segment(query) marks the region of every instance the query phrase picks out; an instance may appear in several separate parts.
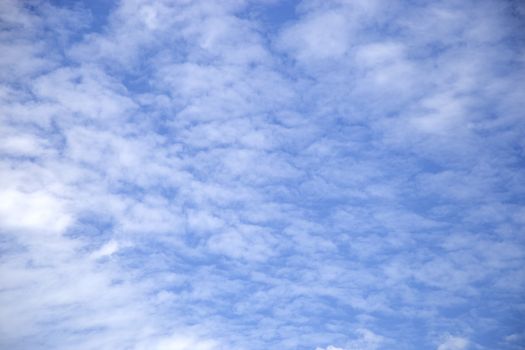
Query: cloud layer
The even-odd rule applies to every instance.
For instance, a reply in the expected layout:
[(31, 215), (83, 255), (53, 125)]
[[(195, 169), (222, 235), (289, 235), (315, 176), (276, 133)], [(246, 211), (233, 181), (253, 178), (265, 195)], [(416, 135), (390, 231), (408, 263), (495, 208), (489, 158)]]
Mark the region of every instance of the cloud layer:
[(27, 1), (8, 0), (0, 3), (0, 182), (0, 347), (12, 349), (154, 349), (158, 350), (283, 349), (353, 350), (396, 349), (523, 349), (525, 254), (523, 236), (525, 224), (524, 132), (525, 88), (524, 6), (518, 1), (302, 1), (120, 1), (106, 6), (97, 2)]

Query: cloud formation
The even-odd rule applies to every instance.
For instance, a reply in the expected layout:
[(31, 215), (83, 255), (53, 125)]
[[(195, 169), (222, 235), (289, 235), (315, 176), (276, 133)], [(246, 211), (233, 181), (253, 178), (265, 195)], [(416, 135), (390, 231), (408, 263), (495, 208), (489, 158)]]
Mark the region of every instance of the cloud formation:
[(524, 152), (524, 6), (518, 1), (411, 2), (407, 1), (159, 1), (125, 0), (98, 6), (94, 2), (30, 1), (7, 0), (0, 3), (0, 180), (0, 347), (12, 349), (154, 349), (158, 350), (285, 349), (350, 350), (411, 349), (522, 349), (525, 255), (522, 233), (525, 225), (523, 158)]

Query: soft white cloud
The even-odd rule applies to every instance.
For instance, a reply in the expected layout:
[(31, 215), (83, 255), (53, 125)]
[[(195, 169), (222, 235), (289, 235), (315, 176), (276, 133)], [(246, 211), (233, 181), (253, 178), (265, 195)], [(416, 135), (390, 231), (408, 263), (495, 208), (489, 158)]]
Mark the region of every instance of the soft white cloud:
[(96, 259), (105, 257), (110, 256), (115, 253), (120, 249), (120, 246), (118, 242), (114, 240), (111, 240), (105, 244), (97, 250), (92, 253), (91, 256), (92, 258)]
[(208, 242), (208, 246), (211, 251), (215, 253), (219, 253), (234, 258), (241, 258), (249, 260), (259, 261), (264, 260), (275, 254), (275, 248), (278, 242), (271, 232), (268, 232), (263, 228), (251, 225), (240, 225), (237, 227), (228, 228), (226, 232), (213, 235)]
[(8, 129), (0, 131), (0, 132), (3, 137), (3, 141), (0, 147), (0, 153), (10, 156), (35, 157), (43, 155), (48, 147), (47, 142), (30, 134), (18, 134), (16, 130)]
[(152, 342), (148, 342), (144, 344), (140, 343), (136, 345), (133, 349), (140, 350), (154, 349), (155, 350), (211, 350), (219, 348), (219, 344), (216, 341), (199, 338), (195, 336), (189, 335), (183, 333), (179, 335), (167, 336), (159, 336), (159, 339)]
[[(436, 346), (434, 334), (467, 333), (471, 339), (490, 339), (482, 346), (493, 348), (515, 330), (508, 320), (523, 293), (523, 219), (522, 132), (523, 54), (519, 37), (521, 8), (491, 1), (422, 3), (367, 1), (302, 1), (296, 4), (241, 1), (122, 1), (109, 7), (107, 15), (78, 7), (64, 8), (45, 2), (9, 1), (0, 4), (0, 47), (5, 54), (0, 58), (0, 228), (1, 234), (0, 347), (70, 349), (279, 349), (316, 348), (322, 350), (422, 349)], [(460, 336), (444, 336), (438, 350), (467, 349), (472, 342)], [(90, 16), (96, 16), (98, 25), (88, 26)], [(465, 309), (478, 311), (463, 318)]]
[(33, 91), (42, 99), (54, 102), (62, 113), (67, 113), (65, 117), (70, 113), (78, 117), (102, 119), (107, 122), (115, 118), (122, 119), (123, 115), (133, 109), (134, 103), (128, 98), (119, 92), (125, 92), (124, 88), (113, 81), (103, 72), (89, 67), (77, 69), (62, 68), (45, 75), (41, 76), (34, 81), (33, 86)]
[(49, 233), (62, 233), (72, 220), (72, 215), (67, 211), (66, 201), (51, 193), (44, 191), (27, 192), (15, 189), (7, 189), (0, 192), (0, 224), (7, 229), (18, 231), (23, 230), (28, 230), (31, 232), (44, 234)]
[(325, 348), (317, 347), (316, 346), (316, 350), (345, 350), (342, 348), (337, 347), (330, 345), (329, 346)]
[(448, 336), (446, 340), (437, 347), (437, 350), (460, 350), (467, 349), (469, 344), (469, 340), (466, 338), (461, 337), (457, 336)]
[(373, 350), (381, 348), (381, 347), (384, 342), (384, 338), (367, 329), (359, 329), (354, 332), (358, 335), (358, 339), (351, 341), (343, 348), (338, 347), (336, 346), (330, 345), (325, 348), (317, 347), (316, 350), (346, 350), (344, 349), (353, 350)]
[(352, 24), (339, 10), (334, 10), (318, 13), (314, 13), (306, 19), (286, 29), (281, 35), (279, 45), (285, 49), (289, 50), (294, 53), (300, 61), (307, 61), (321, 59), (337, 59), (344, 55), (351, 44), (351, 39), (348, 32)]

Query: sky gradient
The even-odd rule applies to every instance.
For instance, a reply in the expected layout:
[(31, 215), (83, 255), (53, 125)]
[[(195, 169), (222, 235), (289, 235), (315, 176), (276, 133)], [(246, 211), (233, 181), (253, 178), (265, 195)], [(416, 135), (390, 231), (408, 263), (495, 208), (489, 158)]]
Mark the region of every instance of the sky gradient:
[(2, 0), (0, 4), (0, 348), (12, 350), (463, 350), (524, 350), (525, 338), (525, 3), (517, 0), (414, 1), (410, 0), (297, 1), (249, 0), (194, 1)]

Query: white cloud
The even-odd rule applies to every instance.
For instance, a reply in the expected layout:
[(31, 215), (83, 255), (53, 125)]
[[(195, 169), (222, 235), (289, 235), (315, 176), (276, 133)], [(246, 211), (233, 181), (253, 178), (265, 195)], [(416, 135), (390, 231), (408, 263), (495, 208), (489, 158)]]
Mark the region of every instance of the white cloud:
[[(484, 334), (510, 334), (507, 303), (520, 301), (524, 273), (521, 235), (524, 222), (520, 195), (524, 190), (521, 173), (521, 48), (512, 47), (519, 31), (509, 9), (494, 2), (421, 4), (373, 1), (331, 2), (308, 0), (291, 9), (284, 5), (234, 0), (217, 2), (130, 0), (112, 6), (102, 24), (87, 28), (88, 10), (65, 10), (44, 2), (3, 1), (0, 6), (2, 69), (0, 76), (0, 180), (1, 271), (0, 306), (0, 348), (101, 349), (286, 349), (355, 350), (428, 348), (436, 344), (429, 334), (469, 328)], [(447, 335), (438, 350), (468, 349), (469, 339)], [(475, 308), (491, 316), (481, 320), (454, 317), (455, 308)], [(485, 303), (488, 294), (497, 301)]]
[(384, 342), (384, 337), (380, 336), (369, 330), (364, 328), (362, 328), (355, 331), (358, 336), (358, 339), (350, 341), (344, 348), (341, 348), (336, 346), (330, 345), (325, 348), (317, 347), (316, 350), (375, 350), (381, 347)]
[(240, 226), (228, 228), (226, 232), (214, 235), (208, 240), (208, 247), (212, 252), (222, 254), (234, 258), (239, 258), (256, 261), (262, 261), (275, 254), (275, 250), (277, 241), (273, 235), (264, 228), (251, 225), (238, 225)]
[(118, 242), (114, 240), (105, 243), (105, 244), (97, 250), (92, 253), (91, 256), (92, 258), (97, 259), (105, 257), (110, 256), (115, 253), (120, 249), (120, 246)]
[(151, 349), (151, 344), (146, 347), (142, 348), (139, 346), (136, 350), (140, 349), (171, 350), (210, 350), (217, 349), (219, 345), (215, 342), (210, 340), (203, 340), (197, 339), (190, 337), (173, 336), (168, 338), (159, 340)]
[(316, 346), (316, 350), (345, 350), (342, 348), (337, 347), (330, 345), (329, 346), (325, 348), (317, 347)]
[(469, 340), (466, 338), (455, 336), (448, 336), (446, 340), (438, 346), (437, 350), (460, 350), (467, 349), (469, 344)]
[(68, 113), (64, 115), (66, 124), (68, 114), (71, 113), (77, 117), (103, 119), (107, 122), (116, 118), (121, 119), (132, 110), (135, 105), (130, 99), (119, 93), (125, 89), (112, 80), (104, 73), (98, 70), (87, 67), (79, 69), (62, 68), (45, 75), (41, 76), (34, 81), (33, 86), (33, 90), (40, 98), (57, 103), (59, 110), (63, 113)]
[(16, 130), (8, 129), (0, 132), (3, 137), (2, 143), (0, 146), (0, 153), (12, 156), (16, 156), (35, 157), (43, 155), (48, 147), (47, 146), (46, 141), (29, 134), (18, 134)]
[(68, 213), (66, 204), (64, 200), (51, 193), (44, 191), (27, 192), (14, 189), (7, 189), (0, 192), (0, 224), (6, 228), (18, 231), (21, 230), (27, 230), (37, 233), (62, 233), (72, 220), (72, 215)]
[(337, 59), (344, 55), (351, 44), (350, 40), (349, 31), (351, 24), (341, 11), (334, 10), (320, 13), (316, 13), (308, 17), (302, 21), (286, 29), (281, 35), (279, 45), (285, 49), (289, 50), (301, 61), (306, 61), (322, 59)]

